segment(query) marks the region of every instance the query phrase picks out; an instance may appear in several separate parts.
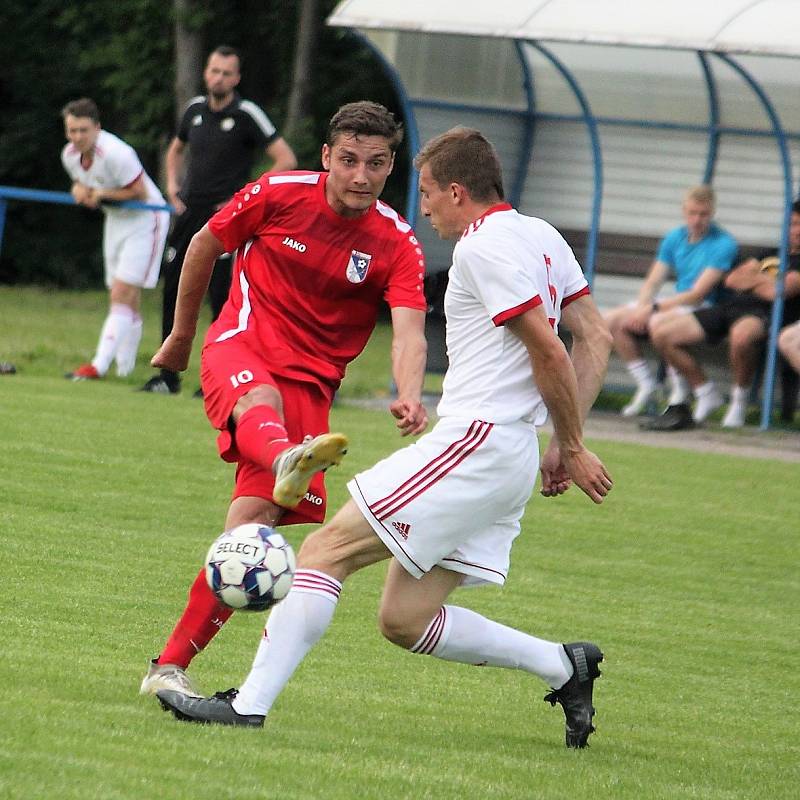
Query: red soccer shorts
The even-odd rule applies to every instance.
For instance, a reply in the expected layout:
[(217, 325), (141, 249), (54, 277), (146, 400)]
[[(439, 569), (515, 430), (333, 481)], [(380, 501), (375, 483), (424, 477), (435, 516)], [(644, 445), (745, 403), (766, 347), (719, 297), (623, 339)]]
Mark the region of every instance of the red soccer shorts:
[[(229, 421), (236, 401), (258, 385), (266, 384), (276, 387), (282, 396), (285, 426), (291, 442), (301, 442), (306, 435), (315, 436), (329, 431), (329, 413), (334, 394), (330, 388), (309, 382), (291, 380), (272, 373), (265, 359), (236, 337), (229, 340), (209, 343), (203, 349), (201, 360), (201, 377), (206, 413), (212, 425), (220, 431), (217, 442), (220, 455), (225, 461), (238, 462), (233, 497), (252, 496), (264, 498), (271, 501), (275, 478), (272, 471), (240, 458), (233, 435), (229, 428)], [(313, 478), (306, 496), (295, 509), (284, 511), (280, 524), (320, 523), (324, 520), (326, 508), (326, 494), (324, 484), (324, 473), (318, 473)]]

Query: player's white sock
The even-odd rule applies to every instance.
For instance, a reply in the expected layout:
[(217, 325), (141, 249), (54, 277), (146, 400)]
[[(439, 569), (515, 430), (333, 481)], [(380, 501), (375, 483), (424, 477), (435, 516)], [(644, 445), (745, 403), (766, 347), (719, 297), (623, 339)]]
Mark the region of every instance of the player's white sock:
[(92, 363), (101, 376), (107, 372), (122, 341), (129, 335), (134, 319), (134, 310), (128, 306), (117, 303), (113, 303), (102, 327), (96, 353)]
[(655, 384), (648, 362), (644, 359), (627, 362), (625, 365), (629, 373), (636, 383), (637, 387), (647, 386)]
[(238, 714), (267, 714), (273, 703), (307, 653), (322, 636), (330, 625), (341, 591), (341, 582), (317, 570), (300, 569), (296, 572), (291, 591), (271, 612), (251, 670), (232, 705)]
[(671, 365), (667, 365), (667, 375), (670, 388), (670, 393), (667, 402), (668, 406), (681, 404), (688, 401), (690, 395), (691, 389), (687, 381), (682, 374)]
[(445, 660), (483, 666), (493, 666), (523, 670), (539, 675), (550, 687), (561, 687), (572, 676), (573, 668), (561, 644), (542, 640), (488, 619), (468, 609), (448, 605), (442, 607), (419, 641), (411, 648), (411, 652), (431, 655)]
[(117, 368), (117, 373), (120, 377), (124, 377), (130, 374), (134, 369), (139, 346), (142, 337), (143, 325), (142, 317), (138, 313), (134, 312), (133, 322), (129, 332), (125, 339), (121, 341), (117, 349), (115, 357)]

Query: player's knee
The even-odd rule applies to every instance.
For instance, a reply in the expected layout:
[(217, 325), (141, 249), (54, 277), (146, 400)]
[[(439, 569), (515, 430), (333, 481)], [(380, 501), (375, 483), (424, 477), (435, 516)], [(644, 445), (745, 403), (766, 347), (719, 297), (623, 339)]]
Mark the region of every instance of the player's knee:
[(233, 410), (234, 419), (238, 419), (242, 415), (249, 409), (259, 405), (268, 405), (276, 409), (281, 416), (283, 415), (282, 399), (280, 393), (277, 388), (268, 384), (260, 384), (255, 386), (239, 398)]
[(421, 634), (407, 617), (402, 616), (394, 608), (381, 607), (378, 620), (379, 629), (382, 635), (390, 642), (405, 649), (411, 649), (419, 639)]

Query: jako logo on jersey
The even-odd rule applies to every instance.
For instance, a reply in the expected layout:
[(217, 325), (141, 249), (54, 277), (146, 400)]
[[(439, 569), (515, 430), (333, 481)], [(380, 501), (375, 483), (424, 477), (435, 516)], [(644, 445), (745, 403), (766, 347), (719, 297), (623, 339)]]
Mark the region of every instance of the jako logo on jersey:
[(291, 248), (301, 253), (306, 252), (308, 246), (290, 237), (285, 237), (282, 242), (282, 244)]
[(323, 502), (322, 498), (311, 493), (307, 492), (304, 496), (304, 499), (316, 506), (322, 506)]
[(372, 255), (353, 250), (350, 257), (346, 271), (346, 276), (349, 281), (353, 283), (359, 283), (365, 280), (370, 264)]
[(410, 533), (410, 524), (406, 523), (396, 522), (392, 522), (392, 526), (400, 535), (404, 540), (407, 540)]

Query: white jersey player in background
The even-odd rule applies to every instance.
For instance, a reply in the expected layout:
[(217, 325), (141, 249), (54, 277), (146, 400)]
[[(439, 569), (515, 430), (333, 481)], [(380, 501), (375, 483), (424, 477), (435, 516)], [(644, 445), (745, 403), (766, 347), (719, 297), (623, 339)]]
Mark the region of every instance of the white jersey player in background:
[(118, 376), (126, 376), (133, 371), (142, 334), (142, 319), (140, 313), (141, 288), (154, 288), (159, 276), (161, 261), (169, 225), (169, 213), (165, 211), (119, 208), (104, 201), (138, 200), (153, 205), (166, 205), (163, 196), (144, 170), (135, 150), (116, 136), (101, 129), (97, 106), (91, 99), (83, 98), (69, 103), (62, 109), (67, 143), (61, 154), (63, 166), (72, 180), (71, 192), (77, 204), (104, 211), (103, 253), (105, 268), (105, 283), (109, 290), (110, 307), (102, 328), (95, 356), (90, 363), (84, 364), (65, 376), (73, 380), (88, 380), (102, 378), (116, 359)]
[[(298, 664), (330, 624), (344, 580), (358, 568), (392, 557), (380, 609), (380, 628), (390, 641), (413, 652), (464, 663), (521, 669), (538, 675), (554, 690), (544, 699), (561, 703), (566, 715), (566, 746), (584, 747), (593, 728), (592, 689), (603, 653), (589, 642), (562, 644), (538, 639), (445, 601), (454, 589), (469, 584), (505, 582), (511, 547), (540, 468), (544, 496), (561, 495), (574, 481), (595, 503), (601, 503), (613, 484), (602, 462), (582, 444), (582, 423), (601, 386), (611, 346), (611, 336), (589, 293), (587, 283), (570, 249), (558, 232), (544, 221), (520, 215), (504, 201), (500, 165), (492, 145), (477, 131), (458, 127), (430, 141), (417, 156), (422, 210), (442, 238), (457, 239), (445, 302), (449, 366), (438, 411), (441, 419), (430, 433), (355, 477), (348, 486), (352, 498), (326, 525), (308, 537), (301, 548), (294, 585), (286, 599), (272, 610), (251, 672), (242, 687), (204, 700), (168, 690), (157, 693), (162, 705), (182, 720), (258, 727)], [(555, 432), (540, 465), (536, 426), (544, 422), (549, 408)], [(556, 333), (562, 320), (573, 336), (571, 358)]]

